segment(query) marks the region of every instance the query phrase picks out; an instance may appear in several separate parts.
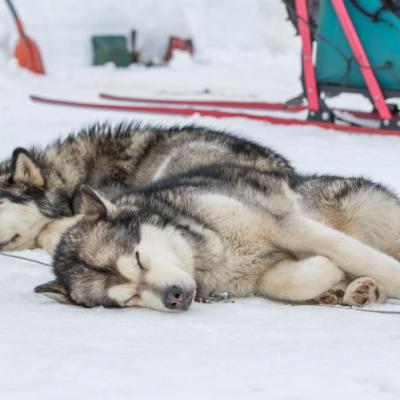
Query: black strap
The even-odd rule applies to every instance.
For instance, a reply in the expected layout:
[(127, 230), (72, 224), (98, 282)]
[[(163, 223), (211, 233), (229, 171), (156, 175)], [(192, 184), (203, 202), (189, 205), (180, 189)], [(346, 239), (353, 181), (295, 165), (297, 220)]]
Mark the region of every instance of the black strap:
[[(319, 10), (319, 4), (321, 0), (308, 0), (309, 27), (310, 27), (312, 36), (317, 26), (317, 21)], [(282, 0), (285, 5), (287, 10), (288, 18), (292, 23), (298, 34), (298, 16), (296, 11), (295, 0)]]
[(393, 12), (395, 12), (395, 8), (396, 6), (393, 0), (381, 0), (381, 7), (379, 7), (376, 11), (372, 13), (367, 11), (359, 2), (358, 0), (351, 0), (351, 3), (362, 13), (371, 19), (375, 22), (377, 22), (381, 21), (380, 16), (381, 12), (388, 9)]
[(400, 4), (396, 4), (399, 3), (395, 0), (381, 0), (383, 4), (385, 4), (387, 9), (388, 9), (395, 13), (399, 11)]

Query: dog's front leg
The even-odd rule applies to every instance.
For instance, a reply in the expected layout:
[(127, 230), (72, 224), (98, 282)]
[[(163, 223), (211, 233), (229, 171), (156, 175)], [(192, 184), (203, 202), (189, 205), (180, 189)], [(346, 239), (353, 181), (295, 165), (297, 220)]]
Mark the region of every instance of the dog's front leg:
[(315, 221), (296, 214), (291, 214), (278, 221), (273, 231), (275, 236), (275, 244), (295, 254), (299, 254), (322, 255), (328, 257), (338, 266), (344, 271), (357, 277), (368, 276), (376, 280), (378, 284), (385, 288), (389, 296), (400, 298), (400, 263), (393, 258), (343, 233)]
[(50, 254), (54, 254), (56, 248), (62, 236), (67, 230), (78, 222), (83, 216), (78, 214), (78, 215), (71, 217), (67, 217), (53, 220), (44, 227), (39, 233), (36, 239), (36, 246), (45, 250)]

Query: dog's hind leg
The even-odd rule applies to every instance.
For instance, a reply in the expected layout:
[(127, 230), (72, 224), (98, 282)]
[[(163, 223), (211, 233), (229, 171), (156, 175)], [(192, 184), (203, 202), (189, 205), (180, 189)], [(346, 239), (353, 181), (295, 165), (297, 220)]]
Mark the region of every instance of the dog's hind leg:
[(321, 255), (329, 258), (345, 272), (356, 277), (368, 276), (372, 278), (387, 291), (389, 296), (400, 298), (400, 263), (393, 258), (353, 238), (320, 223), (297, 214), (292, 214), (278, 220), (273, 230), (275, 244), (280, 247), (296, 254)]
[(264, 273), (258, 285), (257, 294), (263, 296), (286, 301), (302, 302), (316, 298), (330, 289), (345, 279), (345, 275), (343, 271), (332, 263), (327, 257), (321, 256), (314, 256), (299, 261), (288, 259), (281, 261)]

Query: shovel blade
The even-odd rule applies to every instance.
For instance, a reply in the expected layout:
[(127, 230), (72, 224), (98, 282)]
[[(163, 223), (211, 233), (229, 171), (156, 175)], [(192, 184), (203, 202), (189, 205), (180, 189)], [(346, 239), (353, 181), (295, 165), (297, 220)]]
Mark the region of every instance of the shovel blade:
[(22, 36), (24, 37), (20, 37), (16, 45), (15, 52), (15, 57), (17, 58), (19, 66), (20, 66), (38, 74), (44, 74), (45, 72), (39, 49), (36, 43), (30, 38), (26, 36)]

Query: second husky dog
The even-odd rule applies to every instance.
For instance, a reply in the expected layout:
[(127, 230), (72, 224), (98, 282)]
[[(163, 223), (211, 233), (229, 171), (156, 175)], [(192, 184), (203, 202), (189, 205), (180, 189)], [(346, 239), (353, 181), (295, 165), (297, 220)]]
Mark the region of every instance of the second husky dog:
[(57, 242), (52, 238), (57, 238), (66, 227), (75, 222), (74, 218), (70, 218), (78, 212), (80, 200), (79, 186), (86, 183), (103, 193), (109, 196), (127, 188), (134, 188), (165, 176), (180, 173), (202, 165), (227, 162), (250, 166), (263, 170), (276, 170), (290, 171), (291, 167), (283, 157), (269, 149), (225, 133), (192, 126), (166, 128), (142, 127), (132, 124), (122, 124), (115, 127), (106, 124), (96, 125), (49, 146), (45, 150), (31, 149), (16, 149), (11, 159), (0, 164), (0, 250), (13, 250), (40, 247), (52, 252)]
[(157, 182), (109, 201), (86, 186), (82, 190), (84, 217), (62, 237), (54, 258), (55, 281), (39, 286), (35, 290), (62, 301), (89, 307), (102, 305), (108, 307), (139, 306), (172, 311), (188, 309), (196, 292), (198, 297), (208, 296), (214, 292), (228, 292), (236, 296), (259, 295), (281, 300), (301, 302), (313, 299), (360, 305), (383, 299), (383, 293), (400, 298), (400, 201), (384, 187), (360, 178), (318, 177), (304, 177), (277, 172), (265, 173), (253, 169), (216, 165)]

